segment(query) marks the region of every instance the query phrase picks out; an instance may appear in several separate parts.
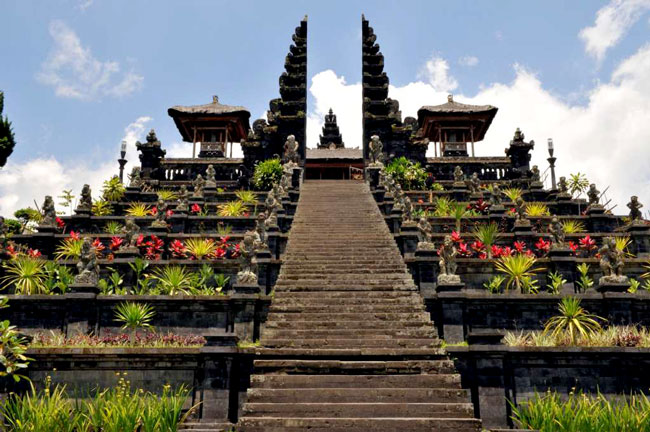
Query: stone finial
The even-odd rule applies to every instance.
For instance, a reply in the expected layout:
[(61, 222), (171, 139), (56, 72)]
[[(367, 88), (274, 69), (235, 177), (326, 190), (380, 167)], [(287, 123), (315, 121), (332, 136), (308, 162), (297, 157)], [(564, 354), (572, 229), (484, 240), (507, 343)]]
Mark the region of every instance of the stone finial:
[(215, 104), (219, 103), (219, 99), (217, 95), (213, 95), (212, 98), (212, 103)]
[(88, 184), (84, 184), (81, 192), (80, 199), (76, 211), (79, 212), (90, 212), (92, 209), (92, 204), (91, 189)]
[(640, 209), (644, 206), (640, 203), (637, 196), (631, 196), (630, 202), (626, 205), (630, 210), (629, 217), (632, 223), (633, 222), (638, 220), (642, 220), (642, 214)]
[(453, 98), (453, 94), (449, 94), (447, 97), (447, 101), (450, 103), (454, 102)]
[(56, 212), (54, 204), (53, 198), (49, 195), (45, 197), (41, 210), (43, 216), (38, 226), (48, 227), (56, 225)]

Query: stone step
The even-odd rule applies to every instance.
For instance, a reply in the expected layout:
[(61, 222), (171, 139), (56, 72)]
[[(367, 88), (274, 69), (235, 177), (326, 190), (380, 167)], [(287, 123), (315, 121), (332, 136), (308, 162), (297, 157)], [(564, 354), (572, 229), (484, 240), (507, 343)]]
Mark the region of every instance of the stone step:
[(460, 376), (456, 374), (431, 374), (395, 375), (329, 375), (325, 374), (311, 375), (284, 375), (264, 374), (264, 375), (251, 375), (251, 387), (256, 388), (374, 388), (441, 388), (460, 389)]
[(374, 276), (369, 276), (362, 279), (346, 278), (332, 279), (324, 275), (322, 278), (307, 278), (307, 277), (291, 279), (283, 279), (277, 282), (276, 286), (294, 286), (317, 287), (322, 286), (333, 287), (353, 287), (359, 289), (366, 287), (370, 288), (379, 286), (384, 287), (399, 287), (403, 285), (415, 287), (414, 283), (403, 276), (399, 278), (385, 278)]
[(372, 291), (415, 291), (416, 289), (415, 285), (397, 284), (370, 285), (356, 286), (351, 286), (348, 284), (328, 284), (324, 283), (308, 285), (303, 284), (299, 285), (293, 285), (288, 282), (282, 283), (279, 282), (274, 289), (277, 291), (294, 291), (298, 292), (305, 291)]
[(309, 305), (304, 304), (300, 305), (293, 304), (276, 304), (275, 301), (268, 311), (282, 313), (309, 313), (328, 312), (333, 314), (342, 313), (391, 313), (407, 313), (419, 310), (424, 310), (424, 306), (415, 304), (410, 302), (402, 304), (350, 304), (346, 305), (341, 303), (330, 305), (325, 304)]
[(336, 418), (385, 418), (389, 417), (414, 418), (430, 417), (447, 418), (473, 417), (473, 406), (468, 403), (318, 403), (250, 403), (245, 406), (244, 413), (253, 413), (257, 417)]
[(327, 298), (323, 297), (307, 298), (296, 298), (286, 297), (279, 299), (276, 297), (273, 302), (273, 308), (302, 307), (327, 308), (346, 307), (346, 306), (353, 307), (357, 306), (360, 307), (402, 307), (421, 308), (424, 303), (418, 299), (412, 299), (408, 297), (400, 298), (365, 298), (359, 297), (347, 299), (343, 298)]
[(180, 425), (179, 424), (178, 432), (227, 432), (233, 430), (235, 425), (231, 423), (207, 422), (186, 422)]
[(280, 403), (305, 402), (336, 402), (343, 403), (366, 402), (391, 402), (414, 403), (433, 403), (438, 402), (459, 403), (466, 402), (470, 399), (467, 390), (461, 389), (435, 388), (326, 388), (275, 389), (257, 388), (249, 388), (247, 392), (248, 402), (255, 402), (272, 401)]
[(468, 418), (456, 419), (448, 419), (431, 417), (419, 418), (335, 418), (270, 418), (247, 416), (241, 419), (239, 432), (296, 432), (300, 431), (321, 432), (426, 432), (479, 432), (481, 428), (480, 420)]
[(316, 291), (312, 292), (276, 292), (273, 301), (286, 298), (297, 299), (314, 299), (318, 298), (333, 299), (406, 299), (422, 299), (416, 292), (404, 291), (370, 291), (364, 292), (360, 291), (356, 292), (352, 291), (339, 291), (321, 292)]
[(330, 320), (324, 321), (298, 321), (294, 320), (288, 321), (277, 321), (273, 319), (275, 315), (271, 314), (266, 324), (266, 328), (277, 329), (308, 330), (347, 329), (385, 329), (383, 330), (398, 328), (434, 328), (429, 320), (421, 320), (415, 321), (411, 320), (402, 322), (380, 321), (361, 321), (357, 320), (343, 321)]
[(326, 349), (314, 348), (261, 348), (255, 349), (256, 355), (281, 357), (283, 356), (293, 358), (301, 356), (322, 358), (327, 357), (343, 357), (347, 358), (356, 356), (360, 359), (363, 357), (371, 357), (396, 356), (395, 360), (406, 358), (420, 358), (425, 359), (438, 358), (442, 355), (446, 354), (445, 350), (441, 348), (330, 348)]
[(269, 348), (307, 348), (320, 349), (343, 348), (433, 348), (442, 346), (438, 339), (418, 339), (414, 338), (406, 339), (400, 339), (394, 338), (389, 340), (356, 338), (352, 339), (275, 339), (264, 338), (262, 341), (263, 346)]
[(291, 360), (285, 359), (264, 359), (254, 360), (255, 372), (295, 374), (299, 373), (310, 374), (321, 373), (332, 374), (376, 374), (380, 375), (395, 374), (451, 374), (455, 373), (454, 361), (444, 358), (436, 360), (395, 360), (391, 359), (383, 360), (350, 361), (319, 359), (315, 360), (295, 359)]
[(295, 313), (276, 313), (270, 314), (267, 323), (282, 321), (324, 321), (334, 319), (341, 321), (357, 321), (361, 320), (366, 321), (384, 321), (393, 322), (418, 320), (425, 323), (429, 322), (429, 315), (423, 310), (404, 313), (370, 313), (366, 312), (356, 313), (345, 313), (315, 312), (309, 313), (305, 312)]
[(269, 338), (319, 338), (323, 339), (337, 337), (343, 338), (350, 337), (360, 337), (370, 339), (389, 339), (397, 337), (402, 338), (433, 338), (437, 336), (437, 333), (433, 327), (414, 327), (416, 328), (392, 329), (341, 329), (319, 330), (285, 330), (265, 328), (262, 331), (262, 339)]

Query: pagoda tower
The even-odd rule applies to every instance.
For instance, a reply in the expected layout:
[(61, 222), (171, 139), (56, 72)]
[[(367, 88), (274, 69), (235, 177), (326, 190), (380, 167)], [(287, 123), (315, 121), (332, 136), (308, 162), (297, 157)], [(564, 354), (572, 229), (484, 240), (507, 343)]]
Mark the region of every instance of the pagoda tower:
[(344, 148), (345, 146), (337, 124), (337, 118), (330, 107), (329, 112), (325, 117), (325, 122), (322, 131), (322, 135), (320, 135), (320, 142), (317, 147), (320, 149), (337, 149)]

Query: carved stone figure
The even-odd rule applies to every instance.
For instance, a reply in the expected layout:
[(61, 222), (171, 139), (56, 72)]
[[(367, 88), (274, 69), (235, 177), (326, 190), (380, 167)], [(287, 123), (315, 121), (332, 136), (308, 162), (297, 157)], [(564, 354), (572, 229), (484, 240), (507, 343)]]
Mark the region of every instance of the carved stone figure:
[(530, 172), (531, 174), (531, 181), (534, 182), (540, 182), (541, 180), (540, 172), (538, 167), (537, 165), (533, 165)]
[(96, 249), (92, 246), (92, 241), (89, 237), (85, 237), (83, 241), (80, 257), (76, 267), (77, 267), (78, 273), (74, 279), (74, 284), (97, 284), (99, 277), (99, 267), (97, 261)]
[(560, 222), (557, 216), (553, 216), (552, 220), (549, 226), (549, 232), (553, 237), (553, 248), (560, 248), (565, 246), (565, 233), (564, 226)]
[(568, 184), (566, 179), (567, 178), (563, 176), (559, 178), (559, 181), (557, 185), (558, 189), (559, 192), (563, 194), (568, 194)]
[(260, 212), (257, 216), (255, 231), (257, 235), (256, 240), (259, 244), (259, 249), (263, 249), (268, 247), (267, 240), (266, 224), (265, 223), (267, 216), (265, 212)]
[(258, 280), (257, 273), (257, 266), (255, 260), (255, 241), (257, 235), (255, 231), (247, 231), (244, 236), (244, 239), (239, 243), (240, 261), (240, 270), (237, 274), (237, 284), (250, 285), (257, 284)]
[(133, 168), (129, 177), (130, 182), (129, 185), (130, 188), (142, 188), (141, 171), (140, 167), (133, 167)]
[(277, 214), (278, 210), (282, 209), (282, 205), (276, 193), (277, 190), (274, 188), (269, 192), (265, 201), (265, 205), (267, 213), (267, 217), (265, 223), (267, 229), (273, 226), (277, 227), (278, 224), (277, 219)]
[(465, 178), (464, 172), (462, 170), (460, 166), (455, 166), (453, 174), (455, 183), (456, 182), (464, 182)]
[(199, 174), (192, 183), (194, 188), (192, 196), (194, 198), (203, 198), (205, 185), (206, 185), (206, 181), (203, 179), (202, 175)]
[(598, 205), (599, 203), (600, 195), (600, 191), (596, 188), (596, 184), (591, 183), (589, 189), (587, 192), (588, 200), (590, 206), (593, 205)]
[(91, 212), (92, 208), (92, 199), (90, 186), (88, 184), (84, 184), (76, 210), (77, 213), (87, 213)]
[(380, 140), (378, 135), (372, 135), (369, 145), (369, 154), (371, 163), (368, 165), (371, 167), (384, 167), (383, 160), (383, 145)]
[(161, 228), (167, 228), (167, 220), (166, 222), (167, 217), (168, 205), (163, 199), (159, 199), (156, 206), (157, 212), (155, 216), (155, 220), (151, 224), (152, 227)]
[(443, 244), (438, 251), (440, 258), (439, 266), (440, 268), (440, 273), (438, 277), (438, 284), (456, 284), (460, 283), (460, 277), (456, 273), (457, 266), (456, 259), (458, 252), (450, 235), (446, 235)]
[(394, 210), (403, 211), (404, 209), (403, 195), (404, 196), (402, 189), (400, 185), (394, 182), (394, 186), (392, 188), (392, 192), (394, 199), (394, 203), (393, 208)]
[(402, 194), (401, 199), (401, 203), (403, 212), (402, 215), (403, 224), (412, 224), (413, 222), (412, 214), (414, 209), (412, 203), (410, 199), (406, 194)]
[(525, 202), (522, 197), (517, 197), (517, 198), (514, 204), (515, 204), (515, 220), (518, 221), (524, 222), (525, 221), (527, 222), (525, 207)]
[(466, 184), (468, 189), (471, 194), (475, 194), (480, 193), (480, 185), (481, 183), (477, 173), (473, 173), (469, 179), (465, 181)]
[(56, 220), (57, 216), (54, 204), (52, 197), (49, 195), (45, 197), (44, 202), (41, 209), (42, 213), (42, 218), (38, 226), (47, 227), (56, 227)]
[(494, 206), (497, 206), (502, 204), (502, 192), (498, 184), (494, 183), (492, 187), (492, 191), (490, 197), (490, 204)]
[(206, 174), (204, 187), (211, 188), (216, 188), (216, 171), (213, 165), (209, 164), (206, 170)]
[(631, 221), (643, 220), (642, 219), (642, 214), (640, 209), (644, 206), (640, 203), (637, 196), (632, 196), (629, 203), (628, 202), (627, 206), (630, 210), (629, 217)]
[(605, 237), (603, 245), (599, 250), (599, 253), (601, 257), (599, 264), (604, 276), (599, 279), (599, 284), (617, 284), (626, 283), (629, 279), (625, 276), (623, 276), (624, 259), (624, 253), (617, 248), (615, 239), (612, 237)]
[(294, 135), (289, 135), (286, 140), (284, 146), (284, 154), (283, 161), (286, 166), (292, 168), (298, 165), (299, 157), (298, 153), (299, 147), (299, 142), (297, 142)]
[(428, 221), (426, 217), (421, 217), (417, 225), (418, 229), (418, 239), (417, 250), (434, 250), (435, 246), (432, 239), (433, 235), (433, 230), (431, 225)]
[(189, 193), (187, 189), (186, 185), (182, 185), (178, 193), (177, 205), (175, 210), (179, 213), (187, 213), (189, 210), (189, 203), (188, 201), (189, 197)]
[(124, 234), (123, 241), (118, 251), (123, 251), (134, 252), (139, 251), (137, 245), (137, 241), (138, 235), (140, 231), (140, 227), (135, 223), (135, 219), (131, 216), (127, 216), (125, 220), (125, 225), (121, 231)]

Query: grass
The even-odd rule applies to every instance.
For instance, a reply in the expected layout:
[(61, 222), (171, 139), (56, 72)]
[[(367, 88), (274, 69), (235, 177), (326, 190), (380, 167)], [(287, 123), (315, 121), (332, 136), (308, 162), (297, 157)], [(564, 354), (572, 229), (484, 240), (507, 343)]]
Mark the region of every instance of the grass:
[(504, 343), (509, 346), (520, 347), (564, 347), (568, 346), (587, 347), (625, 347), (650, 348), (650, 332), (647, 328), (628, 325), (626, 326), (613, 326), (595, 331), (586, 335), (579, 335), (574, 339), (567, 333), (562, 332), (555, 335), (547, 332), (539, 331), (520, 332), (514, 331), (507, 332), (504, 339)]

